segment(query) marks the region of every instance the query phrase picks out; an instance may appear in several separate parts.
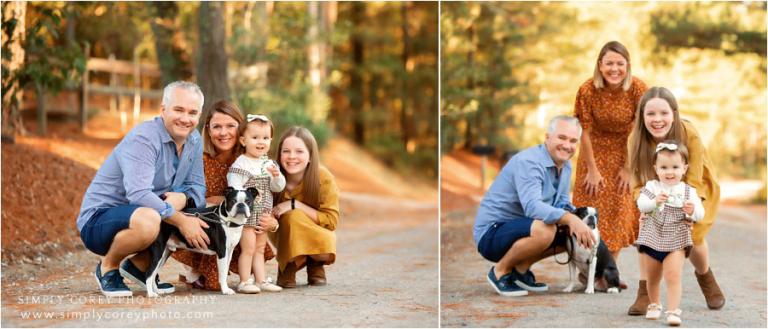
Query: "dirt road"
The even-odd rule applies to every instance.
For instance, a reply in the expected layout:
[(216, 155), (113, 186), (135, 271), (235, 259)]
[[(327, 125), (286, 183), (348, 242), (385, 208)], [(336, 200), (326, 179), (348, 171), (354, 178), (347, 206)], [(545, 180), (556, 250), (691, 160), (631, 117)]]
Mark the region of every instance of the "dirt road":
[[(306, 286), (306, 271), (297, 274), (298, 288), (276, 293), (230, 296), (190, 289), (180, 284), (176, 274), (182, 269), (178, 262), (172, 261), (161, 271), (161, 278), (175, 284), (178, 292), (156, 299), (146, 298), (146, 292), (134, 292), (134, 298), (105, 298), (99, 293), (92, 272), (98, 258), (86, 251), (79, 251), (58, 259), (42, 260), (41, 264), (3, 265), (2, 326), (23, 327), (310, 327), (436, 327), (438, 323), (437, 214), (436, 201), (418, 202), (354, 193), (341, 193), (342, 221), (337, 232), (338, 244), (337, 263), (326, 269), (329, 285), (322, 287)], [(276, 263), (270, 261), (267, 266), (269, 276), (276, 278)], [(230, 286), (236, 286), (237, 277), (232, 274), (229, 279)]]
[[(642, 317), (630, 317), (625, 314), (636, 294), (638, 277), (637, 252), (631, 249), (624, 250), (618, 264), (623, 278), (631, 287), (617, 295), (601, 293), (590, 295), (579, 293), (566, 294), (559, 292), (568, 284), (568, 266), (558, 265), (551, 257), (533, 267), (537, 280), (549, 283), (550, 291), (546, 293), (534, 293), (524, 297), (504, 297), (497, 295), (484, 277), (492, 264), (479, 256), (473, 244), (471, 230), (475, 209), (441, 212), (441, 253), (441, 326), (449, 327), (667, 327), (664, 322), (647, 320)], [(683, 327), (766, 327), (766, 206), (733, 207), (722, 206), (715, 224), (708, 237), (711, 255), (711, 265), (727, 298), (725, 307), (718, 311), (708, 310), (693, 273), (693, 267), (687, 261), (683, 274)], [(662, 303), (665, 304), (665, 295), (662, 291)]]

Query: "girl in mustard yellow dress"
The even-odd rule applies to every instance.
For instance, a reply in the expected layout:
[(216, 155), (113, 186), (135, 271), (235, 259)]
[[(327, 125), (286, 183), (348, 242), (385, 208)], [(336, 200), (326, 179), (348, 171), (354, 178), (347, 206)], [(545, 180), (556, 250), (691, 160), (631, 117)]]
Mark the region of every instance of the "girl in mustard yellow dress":
[(321, 286), (327, 284), (324, 266), (333, 264), (336, 257), (336, 237), (335, 233), (340, 217), (338, 195), (339, 191), (332, 174), (319, 163), (319, 154), (317, 142), (311, 132), (305, 128), (294, 126), (284, 132), (278, 145), (276, 158), (286, 179), (285, 189), (276, 196), (273, 214), (279, 219), (279, 227), (276, 233), (271, 236), (276, 245), (279, 270), (277, 284), (284, 288), (296, 288), (295, 273), (306, 265), (308, 284), (312, 286)]

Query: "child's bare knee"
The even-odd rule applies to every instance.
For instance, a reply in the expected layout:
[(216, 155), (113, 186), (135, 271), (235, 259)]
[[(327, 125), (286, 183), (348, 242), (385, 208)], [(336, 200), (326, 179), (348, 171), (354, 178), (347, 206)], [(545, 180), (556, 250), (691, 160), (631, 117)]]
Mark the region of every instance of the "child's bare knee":
[(240, 243), (241, 253), (242, 255), (247, 256), (252, 256), (254, 253), (256, 248), (255, 247), (252, 243)]
[(265, 235), (257, 235), (255, 241), (254, 245), (254, 249), (255, 253), (260, 254), (264, 254), (265, 249), (267, 240)]

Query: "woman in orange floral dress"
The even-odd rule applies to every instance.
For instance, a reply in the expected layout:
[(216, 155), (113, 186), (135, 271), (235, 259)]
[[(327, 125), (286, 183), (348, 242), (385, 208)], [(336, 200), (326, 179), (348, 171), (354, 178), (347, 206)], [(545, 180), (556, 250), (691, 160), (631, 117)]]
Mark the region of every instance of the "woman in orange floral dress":
[(589, 206), (594, 207), (598, 210), (600, 234), (611, 253), (617, 261), (621, 249), (632, 244), (637, 239), (639, 213), (629, 190), (629, 173), (626, 167), (627, 151), (627, 140), (632, 127), (636, 108), (640, 98), (647, 89), (646, 84), (636, 77), (632, 77), (629, 53), (623, 45), (615, 40), (604, 45), (598, 56), (594, 72), (594, 76), (581, 85), (576, 98), (574, 115), (580, 120), (583, 130), (580, 150), (577, 165), (573, 202), (576, 207)]
[[(214, 103), (209, 112), (205, 113), (203, 131), (204, 151), (203, 158), (206, 183), (206, 203), (211, 204), (220, 204), (224, 199), (223, 195), (227, 185), (226, 175), (230, 166), (243, 151), (243, 147), (239, 142), (238, 128), (244, 121), (243, 115), (236, 105), (224, 100)], [(218, 280), (217, 259), (216, 255), (206, 255), (184, 250), (173, 252), (172, 257), (190, 269), (189, 273), (180, 277), (181, 281), (191, 284), (195, 288), (210, 290), (221, 290)], [(262, 220), (261, 224), (266, 232), (273, 230), (277, 224), (277, 220), (272, 216), (271, 220)], [(239, 253), (239, 244), (234, 251), (230, 265), (230, 271), (237, 272), (237, 261)], [(274, 258), (274, 254), (268, 243), (265, 252), (265, 261)]]

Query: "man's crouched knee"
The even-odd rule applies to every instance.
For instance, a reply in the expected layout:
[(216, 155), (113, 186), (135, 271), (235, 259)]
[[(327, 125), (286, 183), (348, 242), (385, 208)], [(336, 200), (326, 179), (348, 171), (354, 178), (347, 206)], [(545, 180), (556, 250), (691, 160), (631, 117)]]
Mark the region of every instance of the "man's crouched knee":
[(540, 220), (536, 220), (532, 223), (530, 235), (534, 240), (547, 245), (551, 244), (555, 237), (557, 230), (557, 226), (554, 224), (547, 224)]
[(138, 207), (132, 215), (130, 221), (130, 228), (136, 230), (145, 241), (149, 242), (154, 241), (159, 233), (161, 222), (161, 217), (157, 211), (153, 209), (145, 207)]

